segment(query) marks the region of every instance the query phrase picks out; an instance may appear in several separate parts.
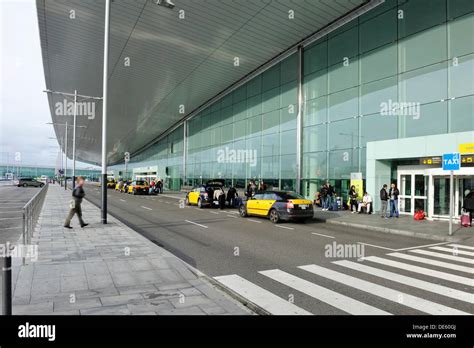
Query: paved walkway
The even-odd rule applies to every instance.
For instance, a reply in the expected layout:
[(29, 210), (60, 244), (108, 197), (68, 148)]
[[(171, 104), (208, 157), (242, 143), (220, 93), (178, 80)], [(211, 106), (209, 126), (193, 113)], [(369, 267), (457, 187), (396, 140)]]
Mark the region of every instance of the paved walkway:
[(401, 215), (399, 218), (382, 219), (378, 213), (372, 214), (353, 214), (348, 211), (340, 211), (336, 212), (326, 211), (322, 211), (318, 208), (315, 213), (315, 217), (328, 223), (336, 224), (376, 231), (417, 237), (434, 240), (454, 242), (474, 237), (474, 227), (470, 228), (463, 227), (458, 224), (453, 224), (453, 236), (448, 236), (449, 226), (448, 221), (431, 221), (427, 220), (419, 221), (415, 221), (412, 216)]
[(14, 292), (13, 313), (28, 315), (44, 314), (79, 315), (113, 315), (117, 314), (164, 315), (251, 314), (249, 310), (238, 302), (209, 283), (206, 277), (193, 269), (176, 257), (110, 216), (107, 225), (100, 224), (100, 210), (87, 201), (83, 202), (83, 213), (85, 220), (91, 224), (82, 230), (78, 225), (77, 217), (73, 218), (72, 231), (62, 227), (67, 213), (70, 191), (65, 192), (56, 185), (50, 185), (44, 205), (32, 243), (38, 245), (38, 258), (36, 262), (30, 261), (24, 266), (17, 264), (14, 268)]

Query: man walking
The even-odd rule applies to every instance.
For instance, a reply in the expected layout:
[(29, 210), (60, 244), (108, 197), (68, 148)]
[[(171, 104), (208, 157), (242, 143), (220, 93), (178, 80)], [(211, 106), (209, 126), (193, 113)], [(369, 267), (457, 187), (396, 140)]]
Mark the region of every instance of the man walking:
[(395, 183), (392, 183), (389, 191), (390, 207), (390, 218), (394, 216), (394, 214), (397, 218), (399, 217), (398, 202), (399, 191)]
[(381, 210), (381, 218), (383, 218), (387, 219), (388, 217), (387, 206), (388, 208), (388, 199), (387, 184), (384, 184), (381, 190), (380, 190)]
[(82, 200), (85, 194), (83, 187), (84, 183), (84, 178), (80, 175), (76, 180), (76, 185), (73, 190), (72, 194), (73, 198), (71, 201), (69, 213), (66, 219), (64, 226), (65, 228), (72, 229), (70, 225), (72, 219), (75, 214), (77, 214), (80, 224), (81, 228), (89, 225), (83, 221), (82, 216), (82, 211), (81, 206)]

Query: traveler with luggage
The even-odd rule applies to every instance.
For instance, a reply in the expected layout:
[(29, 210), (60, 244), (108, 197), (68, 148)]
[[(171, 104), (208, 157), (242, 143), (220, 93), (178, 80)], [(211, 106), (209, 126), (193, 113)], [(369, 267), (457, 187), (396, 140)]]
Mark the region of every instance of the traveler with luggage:
[(358, 194), (354, 185), (353, 184), (350, 188), (348, 195), (349, 197), (349, 201), (350, 209), (352, 213), (356, 213), (357, 212), (358, 204), (357, 200), (358, 198)]
[(463, 209), (467, 211), (469, 214), (469, 226), (472, 227), (472, 222), (474, 214), (474, 188), (470, 190), (470, 191), (464, 199), (463, 204)]
[(236, 191), (235, 187), (231, 186), (228, 191), (227, 194), (227, 200), (229, 204), (230, 207), (234, 207), (235, 205), (236, 199), (238, 196), (237, 189)]
[(358, 212), (359, 214), (363, 211), (361, 210), (366, 210), (364, 211), (368, 214), (372, 213), (371, 212), (372, 198), (367, 192), (364, 192), (364, 196), (363, 197), (362, 202), (359, 203), (358, 208)]
[(327, 183), (326, 182), (321, 188), (320, 192), (322, 208), (322, 211), (327, 211), (329, 208), (328, 188)]

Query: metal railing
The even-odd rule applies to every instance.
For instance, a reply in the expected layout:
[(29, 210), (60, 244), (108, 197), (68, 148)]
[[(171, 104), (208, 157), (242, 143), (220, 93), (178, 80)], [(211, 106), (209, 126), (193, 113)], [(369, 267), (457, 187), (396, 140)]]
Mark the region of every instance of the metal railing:
[[(41, 211), (46, 195), (48, 188), (48, 182), (25, 204), (22, 209), (23, 218), (22, 223), (22, 246), (16, 246), (25, 251), (27, 246), (31, 243), (31, 239)], [(5, 254), (2, 258), (2, 315), (12, 315), (12, 297), (13, 293), (12, 288), (12, 267), (11, 252), (12, 250), (9, 243), (7, 243), (7, 249)], [(22, 251), (22, 263), (25, 264), (25, 253)]]

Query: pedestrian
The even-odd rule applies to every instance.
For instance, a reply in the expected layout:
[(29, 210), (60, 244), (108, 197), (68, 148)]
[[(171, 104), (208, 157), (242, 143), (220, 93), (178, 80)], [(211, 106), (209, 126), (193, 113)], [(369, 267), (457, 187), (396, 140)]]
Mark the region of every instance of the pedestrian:
[(395, 183), (392, 183), (389, 191), (390, 207), (390, 216), (388, 217), (392, 218), (394, 215), (398, 218), (399, 217), (398, 202), (399, 191)]
[(228, 191), (227, 194), (227, 200), (229, 204), (230, 207), (234, 207), (235, 205), (235, 201), (238, 196), (237, 189), (236, 191), (235, 187), (231, 186)]
[(77, 214), (80, 223), (81, 229), (89, 224), (83, 222), (81, 205), (83, 197), (86, 195), (83, 188), (84, 182), (84, 177), (80, 176), (76, 178), (76, 185), (73, 190), (72, 195), (73, 198), (70, 203), (70, 209), (64, 225), (65, 228), (72, 229), (70, 225), (72, 219), (75, 214)]
[(327, 211), (329, 207), (328, 202), (328, 190), (327, 183), (326, 183), (322, 185), (320, 192), (322, 208), (322, 211)]
[(381, 209), (381, 218), (383, 218), (387, 219), (388, 217), (388, 204), (389, 196), (387, 190), (388, 186), (385, 183), (380, 191)]
[(217, 199), (219, 206), (219, 207), (221, 210), (225, 209), (225, 206), (226, 196), (223, 188), (217, 190), (218, 194), (218, 199)]
[(356, 213), (357, 212), (358, 204), (357, 200), (358, 196), (358, 194), (354, 185), (353, 184), (350, 188), (348, 195), (349, 197), (349, 201), (350, 209), (352, 213)]
[(259, 184), (259, 191), (265, 191), (267, 187), (263, 180), (261, 180)]
[(371, 212), (372, 198), (367, 192), (364, 192), (364, 196), (363, 197), (362, 202), (359, 203), (358, 208), (358, 212), (359, 214), (363, 211), (361, 210), (365, 210), (367, 214), (370, 214)]
[(470, 190), (470, 191), (464, 199), (463, 204), (463, 209), (464, 209), (469, 212), (469, 226), (473, 227), (472, 226), (472, 222), (474, 214), (474, 188)]
[(161, 179), (159, 179), (157, 183), (156, 184), (156, 185), (158, 189), (158, 193), (162, 194), (163, 192), (163, 183)]
[(327, 210), (331, 209), (332, 211), (334, 200), (335, 202), (336, 193), (334, 188), (330, 183), (329, 181), (326, 182), (327, 190), (327, 198), (328, 196)]

